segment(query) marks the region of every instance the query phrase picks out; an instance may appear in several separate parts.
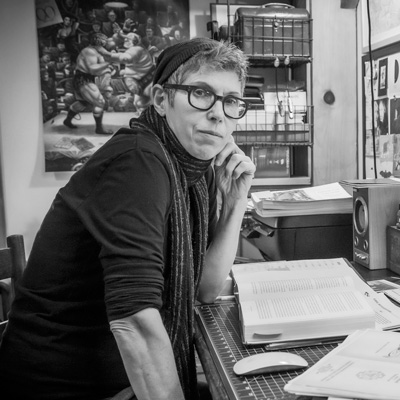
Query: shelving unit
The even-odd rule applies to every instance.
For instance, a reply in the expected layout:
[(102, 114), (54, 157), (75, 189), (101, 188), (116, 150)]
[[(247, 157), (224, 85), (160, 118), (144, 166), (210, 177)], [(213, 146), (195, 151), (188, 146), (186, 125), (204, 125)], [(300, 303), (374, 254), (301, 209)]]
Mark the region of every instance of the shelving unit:
[[(257, 165), (257, 171), (253, 186), (254, 190), (262, 190), (263, 187), (276, 188), (312, 185), (313, 144), (313, 107), (311, 103), (311, 88), (310, 71), (312, 59), (312, 38), (311, 19), (306, 8), (296, 8), (290, 5), (285, 6), (274, 4), (257, 7), (246, 8), (246, 5), (235, 6), (235, 18), (231, 27), (232, 8), (228, 0), (227, 5), (228, 19), (227, 38), (240, 47), (249, 58), (251, 75), (261, 76), (265, 81), (260, 91), (261, 100), (253, 103), (244, 119), (239, 120), (234, 135), (235, 141)], [(299, 91), (293, 91), (294, 83), (303, 82), (300, 102), (296, 103), (292, 97), (299, 95)]]

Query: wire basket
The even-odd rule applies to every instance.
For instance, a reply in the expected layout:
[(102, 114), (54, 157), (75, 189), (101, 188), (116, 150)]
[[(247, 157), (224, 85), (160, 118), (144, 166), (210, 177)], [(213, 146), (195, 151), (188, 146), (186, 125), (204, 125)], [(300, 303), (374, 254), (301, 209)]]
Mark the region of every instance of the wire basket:
[[(271, 59), (289, 57), (292, 62), (301, 61), (308, 61), (311, 57), (311, 20), (306, 9), (299, 9), (285, 10), (279, 13), (274, 9), (269, 10), (265, 9), (239, 8), (236, 14), (236, 18), (234, 26), (233, 39), (236, 44), (247, 54), (257, 58)], [(262, 13), (272, 14), (267, 16), (262, 15)], [(291, 17), (292, 12), (296, 14)]]
[(292, 115), (286, 111), (283, 113), (278, 110), (277, 106), (273, 105), (270, 106), (266, 105), (261, 108), (255, 109), (250, 109), (244, 117), (238, 121), (233, 136), (237, 145), (261, 145), (265, 144), (288, 145), (310, 145), (312, 141), (311, 134), (311, 125), (309, 121), (312, 121), (311, 115), (312, 111), (312, 106), (294, 106)]

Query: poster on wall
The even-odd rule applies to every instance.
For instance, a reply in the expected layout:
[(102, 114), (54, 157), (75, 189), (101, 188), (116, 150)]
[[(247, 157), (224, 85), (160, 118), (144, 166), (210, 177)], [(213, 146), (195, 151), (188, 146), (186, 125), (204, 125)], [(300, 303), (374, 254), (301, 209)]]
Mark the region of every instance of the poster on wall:
[[(366, 0), (360, 2), (362, 10), (362, 28), (363, 32), (362, 36), (363, 40), (363, 51), (367, 52), (369, 48), (369, 27), (371, 30), (371, 43), (372, 51), (397, 42), (400, 40), (400, 27), (398, 21), (398, 16), (400, 12), (400, 2), (397, 0), (368, 0), (369, 4), (369, 14)], [(368, 13), (370, 18), (370, 27), (368, 23)]]
[(363, 96), (364, 102), (364, 178), (379, 178), (400, 177), (400, 73), (399, 69), (400, 53), (400, 44), (398, 43), (387, 48), (376, 50), (372, 55), (372, 75), (371, 71), (371, 64), (368, 56), (363, 56), (364, 78)]
[(189, 37), (189, 0), (138, 0), (119, 2), (110, 2), (102, 0), (35, 0), (43, 125), (43, 134), (46, 172), (65, 171), (76, 171), (121, 127), (128, 125), (131, 118), (139, 115), (150, 103), (150, 91), (156, 60), (163, 49)]

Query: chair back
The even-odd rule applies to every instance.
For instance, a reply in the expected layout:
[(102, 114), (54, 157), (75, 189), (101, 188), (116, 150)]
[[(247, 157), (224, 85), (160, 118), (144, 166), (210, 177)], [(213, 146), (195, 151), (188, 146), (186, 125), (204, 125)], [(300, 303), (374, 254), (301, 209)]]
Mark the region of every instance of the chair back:
[(0, 285), (1, 307), (0, 313), (1, 317), (0, 330), (0, 335), (3, 330), (6, 322), (8, 313), (10, 310), (12, 301), (13, 301), (15, 293), (15, 288), (18, 282), (21, 277), (26, 266), (26, 258), (25, 253), (24, 240), (22, 235), (11, 235), (7, 237), (7, 247), (0, 249)]

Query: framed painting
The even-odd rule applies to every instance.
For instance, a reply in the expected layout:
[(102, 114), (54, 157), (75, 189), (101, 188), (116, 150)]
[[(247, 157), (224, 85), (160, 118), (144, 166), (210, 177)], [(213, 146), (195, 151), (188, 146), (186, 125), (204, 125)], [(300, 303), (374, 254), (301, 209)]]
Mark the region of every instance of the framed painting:
[[(400, 41), (400, 27), (398, 23), (398, 16), (400, 12), (400, 2), (397, 0), (369, 0), (369, 8), (371, 32), (371, 49), (376, 50), (394, 43)], [(369, 35), (368, 12), (366, 0), (363, 0), (359, 3), (361, 4), (362, 26), (362, 39), (363, 52), (366, 53), (369, 48)]]
[(131, 118), (136, 117), (150, 105), (150, 90), (157, 58), (164, 48), (189, 37), (189, 0), (138, 0), (119, 2), (109, 2), (101, 0), (35, 0), (39, 57), (45, 163), (45, 171), (77, 171), (120, 127), (128, 126)]

